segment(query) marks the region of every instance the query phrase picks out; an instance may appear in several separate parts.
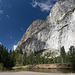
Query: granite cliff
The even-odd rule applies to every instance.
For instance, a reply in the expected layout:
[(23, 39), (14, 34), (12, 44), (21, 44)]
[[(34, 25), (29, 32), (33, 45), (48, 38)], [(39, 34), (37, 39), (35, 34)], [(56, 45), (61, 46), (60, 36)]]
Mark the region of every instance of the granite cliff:
[(20, 40), (17, 46), (17, 49), (22, 49), (23, 51), (28, 53), (28, 54), (33, 51), (34, 53), (34, 51), (47, 50), (59, 50), (60, 48), (60, 47), (64, 46), (66, 51), (68, 51), (70, 46), (75, 46), (75, 0), (61, 0), (57, 2), (56, 3), (51, 10), (49, 15), (45, 21), (39, 19), (33, 22), (29, 27), (23, 36), (21, 40), (21, 42)]

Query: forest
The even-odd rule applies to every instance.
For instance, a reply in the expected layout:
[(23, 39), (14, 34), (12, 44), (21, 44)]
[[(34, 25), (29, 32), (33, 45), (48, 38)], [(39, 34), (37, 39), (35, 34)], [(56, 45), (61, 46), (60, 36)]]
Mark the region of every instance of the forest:
[(65, 49), (63, 45), (60, 50), (57, 50), (61, 53), (59, 54), (61, 55), (55, 56), (56, 53), (55, 52), (51, 52), (51, 51), (47, 53), (44, 55), (42, 55), (42, 52), (44, 51), (34, 52), (33, 54), (33, 52), (29, 55), (28, 56), (26, 52), (23, 53), (22, 50), (14, 50), (16, 51), (12, 50), (9, 50), (5, 47), (2, 45), (0, 45), (0, 69), (4, 70), (11, 69), (12, 69), (13, 66), (16, 66), (29, 65), (44, 64), (55, 64), (62, 63), (63, 64), (64, 63), (73, 65), (72, 66), (73, 69), (75, 66), (75, 47), (73, 46), (70, 47), (68, 52), (65, 52)]

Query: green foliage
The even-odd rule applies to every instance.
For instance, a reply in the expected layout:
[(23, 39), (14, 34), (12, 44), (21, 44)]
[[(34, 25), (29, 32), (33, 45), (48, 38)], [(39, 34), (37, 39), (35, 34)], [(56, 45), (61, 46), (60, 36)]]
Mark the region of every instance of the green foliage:
[[(70, 47), (69, 52), (66, 53), (64, 47), (65, 46), (61, 47), (60, 51), (60, 55), (59, 56), (55, 56), (57, 55), (57, 52), (53, 51), (55, 52), (50, 52), (52, 51), (45, 53), (47, 54), (42, 55), (43, 51), (35, 52), (33, 54), (33, 52), (28, 56), (26, 52), (24, 54), (21, 49), (19, 50), (14, 51), (10, 50), (8, 53), (8, 49), (5, 49), (7, 48), (2, 45), (0, 45), (0, 69), (3, 69), (4, 66), (6, 69), (9, 69), (16, 65), (16, 66), (29, 65), (44, 64), (48, 64), (63, 63), (72, 63), (72, 66), (75, 67), (75, 47), (73, 46)], [(29, 68), (32, 68), (32, 66), (29, 66)]]
[(62, 46), (60, 52), (61, 57), (65, 58), (64, 57), (66, 56), (66, 52), (65, 51), (64, 46)]
[(69, 49), (69, 54), (71, 57), (74, 53), (75, 55), (75, 50), (74, 46), (71, 46)]
[(14, 57), (15, 61), (15, 65), (18, 66), (24, 65), (23, 64), (23, 54), (22, 50), (17, 50), (13, 53), (15, 53)]
[(7, 48), (2, 45), (0, 45), (0, 63), (3, 63), (3, 67), (5, 67), (7, 69), (12, 68), (15, 64), (14, 65), (15, 60), (13, 55), (14, 55), (12, 51), (10, 49), (10, 52), (8, 52), (8, 49), (5, 49)]
[(69, 49), (69, 55), (70, 61), (72, 65), (72, 68), (75, 68), (75, 47), (73, 46), (72, 45)]
[(62, 63), (66, 62), (64, 60), (66, 56), (66, 53), (63, 45), (60, 50), (60, 54), (62, 62)]
[(17, 54), (15, 55), (16, 63), (17, 64), (21, 64), (22, 62), (21, 63), (22, 59), (22, 55), (21, 54)]

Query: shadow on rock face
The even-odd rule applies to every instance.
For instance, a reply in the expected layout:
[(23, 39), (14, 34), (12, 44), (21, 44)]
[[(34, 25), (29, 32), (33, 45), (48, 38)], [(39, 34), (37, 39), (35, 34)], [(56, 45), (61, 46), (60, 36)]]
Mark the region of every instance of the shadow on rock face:
[(22, 44), (21, 49), (29, 55), (31, 52), (36, 52), (40, 50), (44, 50), (45, 44), (46, 43), (42, 41), (37, 38), (38, 37), (32, 36), (33, 37), (29, 38)]

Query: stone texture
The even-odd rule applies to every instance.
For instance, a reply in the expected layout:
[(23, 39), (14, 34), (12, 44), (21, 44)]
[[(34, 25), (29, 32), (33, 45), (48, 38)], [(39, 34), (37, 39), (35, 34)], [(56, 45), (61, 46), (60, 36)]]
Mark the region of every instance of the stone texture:
[(29, 27), (26, 32), (23, 36), (21, 40), (18, 44), (17, 49), (22, 49), (23, 51), (28, 53), (28, 54), (35, 51), (46, 50), (50, 49), (53, 50), (59, 50), (60, 48), (60, 47), (64, 46), (66, 51), (68, 51), (70, 46), (75, 46), (75, 0), (61, 0), (57, 2), (56, 3), (51, 10), (50, 14), (49, 15), (45, 21), (39, 19), (33, 22)]

